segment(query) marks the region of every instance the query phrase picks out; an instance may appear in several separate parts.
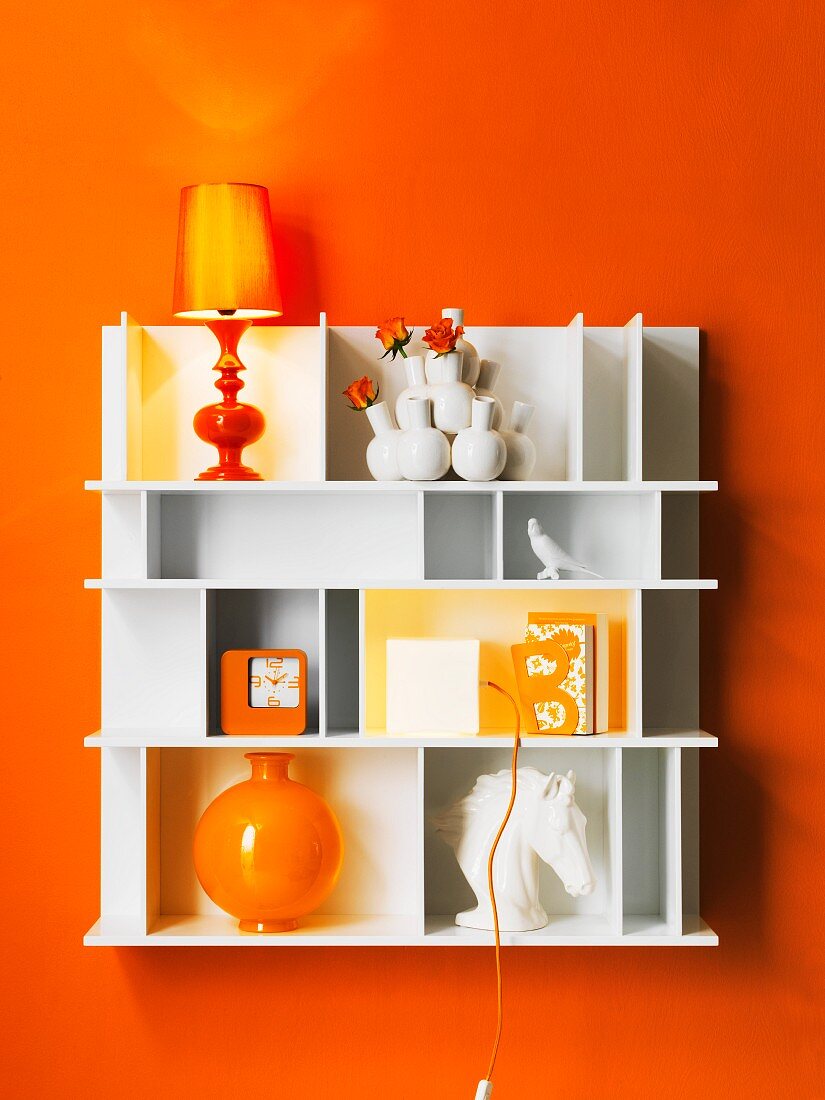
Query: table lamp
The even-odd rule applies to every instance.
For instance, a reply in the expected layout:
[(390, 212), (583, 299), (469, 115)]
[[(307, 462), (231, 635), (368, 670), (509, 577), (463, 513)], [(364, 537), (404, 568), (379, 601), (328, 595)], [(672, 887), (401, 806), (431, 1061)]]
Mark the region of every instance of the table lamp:
[(260, 480), (260, 475), (241, 461), (243, 448), (257, 441), (264, 433), (265, 421), (261, 410), (236, 400), (245, 383), (237, 375), (245, 369), (237, 355), (238, 342), (255, 319), (282, 315), (282, 310), (273, 248), (271, 215), (267, 188), (258, 185), (239, 183), (215, 183), (183, 187), (181, 195), (173, 307), (176, 316), (203, 320), (220, 344), (220, 355), (214, 369), (221, 374), (214, 384), (222, 396), (221, 402), (199, 409), (192, 424), (199, 438), (217, 448), (220, 462), (199, 474), (197, 480)]

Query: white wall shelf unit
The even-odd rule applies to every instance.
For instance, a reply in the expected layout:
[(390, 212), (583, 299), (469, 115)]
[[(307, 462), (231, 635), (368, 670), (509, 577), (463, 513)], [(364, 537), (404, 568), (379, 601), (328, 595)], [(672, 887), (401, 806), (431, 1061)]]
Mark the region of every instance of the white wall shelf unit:
[[(490, 934), (455, 927), (454, 916), (469, 898), (452, 853), (431, 830), (430, 815), (469, 789), (479, 773), (507, 766), (512, 743), (510, 705), (490, 691), (481, 691), (481, 732), (475, 737), (391, 737), (385, 732), (385, 642), (390, 636), (479, 637), (483, 676), (515, 690), (508, 646), (522, 638), (529, 611), (598, 612), (609, 617), (610, 732), (593, 737), (522, 737), (521, 762), (549, 770), (575, 769), (599, 888), (590, 897), (571, 899), (548, 870), (540, 888), (551, 922), (540, 932), (501, 935), (504, 945), (708, 946), (718, 939), (699, 916), (698, 785), (700, 750), (718, 744), (699, 724), (698, 610), (700, 594), (718, 583), (698, 576), (698, 501), (718, 484), (698, 479), (698, 329), (645, 327), (639, 314), (622, 328), (587, 327), (581, 315), (560, 327), (473, 328), (468, 334), (483, 356), (501, 361), (500, 397), (537, 404), (531, 432), (539, 454), (533, 482), (376, 483), (369, 479), (363, 455), (370, 434), (366, 419), (347, 412), (341, 392), (352, 379), (370, 373), (391, 405), (404, 384), (402, 363), (381, 361), (373, 327), (254, 327), (245, 338), (245, 398), (265, 410), (268, 432), (244, 457), (268, 480), (234, 484), (191, 481), (214, 454), (190, 429), (193, 411), (212, 401), (213, 337), (201, 326), (140, 326), (126, 316), (103, 332), (103, 476), (86, 487), (101, 494), (103, 543), (100, 576), (85, 583), (100, 592), (102, 611), (102, 727), (84, 741), (101, 759), (101, 909), (84, 942), (102, 946), (490, 945)], [(294, 751), (293, 773), (327, 798), (341, 821), (348, 852), (340, 882), (323, 906), (295, 932), (274, 936), (245, 935), (199, 889), (190, 853), (198, 815), (219, 792), (248, 773), (242, 754), (254, 747)], [(224, 649), (294, 645), (309, 654), (308, 729), (301, 737), (228, 737), (220, 728), (219, 659)], [(525, 529), (531, 516), (603, 576), (540, 583)]]

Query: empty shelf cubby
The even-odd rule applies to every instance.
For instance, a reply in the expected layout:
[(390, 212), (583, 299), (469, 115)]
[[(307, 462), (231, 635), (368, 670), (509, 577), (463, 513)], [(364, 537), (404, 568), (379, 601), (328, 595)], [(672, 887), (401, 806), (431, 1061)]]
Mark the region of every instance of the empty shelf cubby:
[(376, 581), (413, 580), (419, 576), (418, 514), (415, 494), (335, 493), (316, 492), (311, 494), (289, 493), (283, 495), (252, 493), (233, 495), (222, 493), (162, 494), (159, 516), (159, 578), (218, 578), (313, 584), (323, 577), (355, 585)]
[(429, 580), (465, 579), (470, 580), (492, 579), (495, 575), (495, 498), (494, 493), (424, 492), (424, 577)]

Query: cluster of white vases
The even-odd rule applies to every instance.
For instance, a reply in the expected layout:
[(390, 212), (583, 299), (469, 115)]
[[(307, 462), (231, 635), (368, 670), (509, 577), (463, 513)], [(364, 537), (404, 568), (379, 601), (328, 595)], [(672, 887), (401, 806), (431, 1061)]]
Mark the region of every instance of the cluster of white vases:
[(492, 391), (501, 368), (497, 362), (479, 359), (476, 350), (467, 341), (459, 340), (455, 351), (436, 357), (432, 352), (426, 359), (415, 355), (404, 360), (408, 384), (395, 403), (397, 429), (385, 401), (366, 409), (375, 437), (367, 447), (367, 465), (374, 479), (381, 481), (396, 480), (429, 481), (441, 479), (452, 468), (465, 481), (489, 481), (500, 477), (509, 480), (527, 480), (532, 472), (536, 457), (534, 444), (524, 433), (535, 407), (515, 401), (508, 431), (499, 431), (505, 413), (499, 399)]

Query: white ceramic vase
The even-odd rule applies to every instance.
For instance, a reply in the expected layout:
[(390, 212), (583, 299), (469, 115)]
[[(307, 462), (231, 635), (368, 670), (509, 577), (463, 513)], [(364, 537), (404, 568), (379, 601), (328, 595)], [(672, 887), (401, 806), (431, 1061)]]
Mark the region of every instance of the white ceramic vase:
[(398, 464), (403, 477), (411, 481), (429, 481), (438, 480), (448, 472), (450, 465), (450, 446), (443, 433), (431, 425), (431, 401), (425, 397), (412, 397), (408, 404), (410, 428), (400, 434), (398, 449)]
[(453, 435), (470, 426), (472, 405), (474, 394), (471, 387), (460, 381), (462, 366), (462, 353), (452, 352), (441, 357), (443, 381), (429, 387), (429, 395), (432, 401), (432, 412), (434, 426), (441, 431)]
[(536, 463), (536, 449), (532, 440), (524, 434), (536, 407), (515, 400), (511, 416), (509, 429), (500, 433), (505, 443), (507, 454), (505, 466), (501, 476), (503, 480), (529, 480)]
[(429, 397), (429, 389), (426, 380), (423, 356), (409, 356), (404, 361), (404, 368), (407, 380), (407, 386), (401, 393), (397, 399), (395, 409), (396, 421), (400, 429), (405, 430), (409, 427), (408, 403), (412, 397)]
[[(462, 354), (462, 366), (461, 381), (470, 386), (475, 386), (478, 379), (480, 368), (480, 360), (476, 348), (468, 341), (461, 337), (456, 344), (455, 351)], [(445, 381), (443, 360), (444, 356), (437, 356), (435, 352), (429, 351), (426, 357), (426, 375), (428, 383), (433, 384)], [(453, 330), (463, 323), (464, 310), (455, 308), (442, 310), (442, 318), (451, 318), (453, 322)]]
[(499, 430), (503, 422), (504, 414), (503, 406), (499, 398), (492, 392), (495, 386), (501, 370), (501, 364), (492, 360), (482, 359), (475, 389), (477, 396), (487, 396), (493, 399), (495, 406), (491, 427), (495, 430)]
[[(480, 360), (476, 348), (468, 341), (462, 337), (457, 341), (456, 350), (463, 354), (462, 371), (461, 381), (470, 386), (475, 386), (478, 380), (480, 368)], [(453, 321), (453, 328), (464, 325), (464, 310), (457, 308), (447, 308), (442, 310), (442, 318), (450, 317)]]
[(506, 448), (503, 440), (499, 434), (491, 428), (494, 403), (491, 397), (476, 397), (472, 403), (471, 426), (458, 433), (452, 445), (452, 462), (455, 472), (463, 479), (469, 481), (490, 481), (498, 477), (503, 469), (506, 461)]
[(366, 459), (370, 473), (376, 481), (399, 481), (403, 479), (398, 460), (398, 447), (403, 434), (393, 424), (389, 408), (385, 402), (380, 402), (366, 408), (366, 414), (374, 432), (374, 437), (367, 446)]

